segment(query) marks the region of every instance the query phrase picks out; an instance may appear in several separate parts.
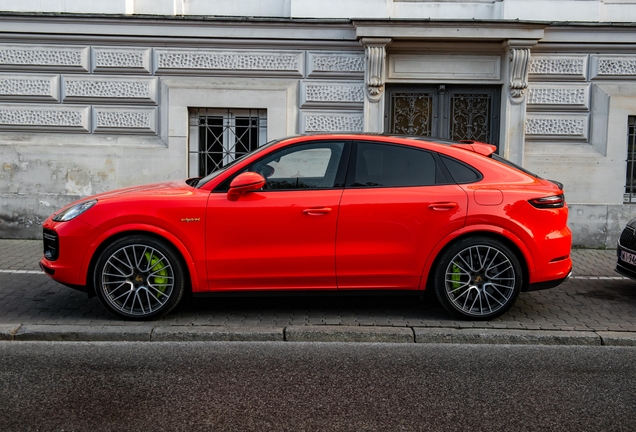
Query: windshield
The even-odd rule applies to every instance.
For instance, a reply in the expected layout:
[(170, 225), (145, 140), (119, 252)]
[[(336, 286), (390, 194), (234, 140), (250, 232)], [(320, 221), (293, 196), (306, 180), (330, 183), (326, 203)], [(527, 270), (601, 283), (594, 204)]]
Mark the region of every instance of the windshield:
[(200, 188), (207, 183), (219, 175), (223, 173), (228, 169), (234, 165), (241, 161), (248, 155), (252, 155), (256, 154), (272, 145), (277, 143), (282, 140), (273, 140), (258, 148), (252, 152), (244, 155), (230, 162), (221, 168), (200, 179), (196, 184), (196, 188)]

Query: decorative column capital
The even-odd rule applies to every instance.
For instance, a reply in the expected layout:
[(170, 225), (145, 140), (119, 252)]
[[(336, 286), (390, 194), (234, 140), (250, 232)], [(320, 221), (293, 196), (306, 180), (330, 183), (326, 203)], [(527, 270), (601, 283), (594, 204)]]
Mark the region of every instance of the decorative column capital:
[(509, 78), (510, 95), (513, 103), (522, 103), (525, 96), (525, 91), (528, 86), (528, 71), (530, 59), (530, 48), (536, 44), (537, 40), (509, 40), (504, 43), (507, 50), (510, 63), (508, 78)]
[(387, 38), (364, 38), (360, 41), (365, 48), (365, 56), (366, 60), (365, 71), (365, 82), (369, 101), (374, 102), (378, 102), (381, 98), (384, 89), (385, 81), (385, 70), (386, 46), (391, 43), (391, 39)]

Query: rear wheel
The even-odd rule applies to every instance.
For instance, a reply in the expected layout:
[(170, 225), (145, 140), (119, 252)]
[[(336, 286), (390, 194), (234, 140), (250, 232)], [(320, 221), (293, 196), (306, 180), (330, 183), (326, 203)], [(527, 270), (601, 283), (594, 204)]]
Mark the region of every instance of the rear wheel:
[(132, 320), (156, 319), (170, 312), (180, 301), (184, 292), (184, 278), (183, 269), (178, 256), (170, 245), (163, 241), (143, 235), (134, 235), (117, 240), (102, 252), (95, 266), (94, 279), (97, 294), (102, 303), (112, 312), (122, 318)]
[(444, 308), (454, 315), (463, 319), (478, 320), (487, 320), (500, 316), (512, 306), (518, 297), (522, 283), (522, 270), (518, 259), (514, 253), (500, 241), (486, 237), (474, 237), (460, 241), (444, 251), (438, 262), (433, 281), (437, 297)]

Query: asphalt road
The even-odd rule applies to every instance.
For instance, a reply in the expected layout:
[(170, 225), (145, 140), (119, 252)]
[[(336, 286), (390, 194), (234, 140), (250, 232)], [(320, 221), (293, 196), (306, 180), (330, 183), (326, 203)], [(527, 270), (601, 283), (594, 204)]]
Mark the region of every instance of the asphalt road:
[(5, 431), (205, 431), (254, 431), (271, 430), (308, 431), (416, 430), (435, 431), (633, 431), (636, 411), (636, 347), (563, 347), (531, 346), (302, 343), (128, 343), (2, 342), (0, 348), (0, 430)]

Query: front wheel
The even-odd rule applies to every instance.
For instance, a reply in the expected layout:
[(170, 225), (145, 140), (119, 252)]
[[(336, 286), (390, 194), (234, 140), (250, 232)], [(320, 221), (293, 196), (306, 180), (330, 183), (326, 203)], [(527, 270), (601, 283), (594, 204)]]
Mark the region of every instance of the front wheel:
[(101, 253), (95, 267), (94, 280), (97, 296), (107, 309), (122, 318), (132, 320), (157, 319), (171, 311), (182, 298), (184, 291), (184, 274), (179, 258), (170, 245), (163, 241), (141, 235), (134, 235), (117, 240)]
[(514, 303), (518, 297), (522, 283), (522, 268), (516, 255), (500, 241), (486, 237), (473, 237), (458, 242), (442, 253), (436, 267), (433, 281), (436, 295), (442, 306), (452, 314), (463, 319), (474, 320), (488, 320), (504, 314)]

